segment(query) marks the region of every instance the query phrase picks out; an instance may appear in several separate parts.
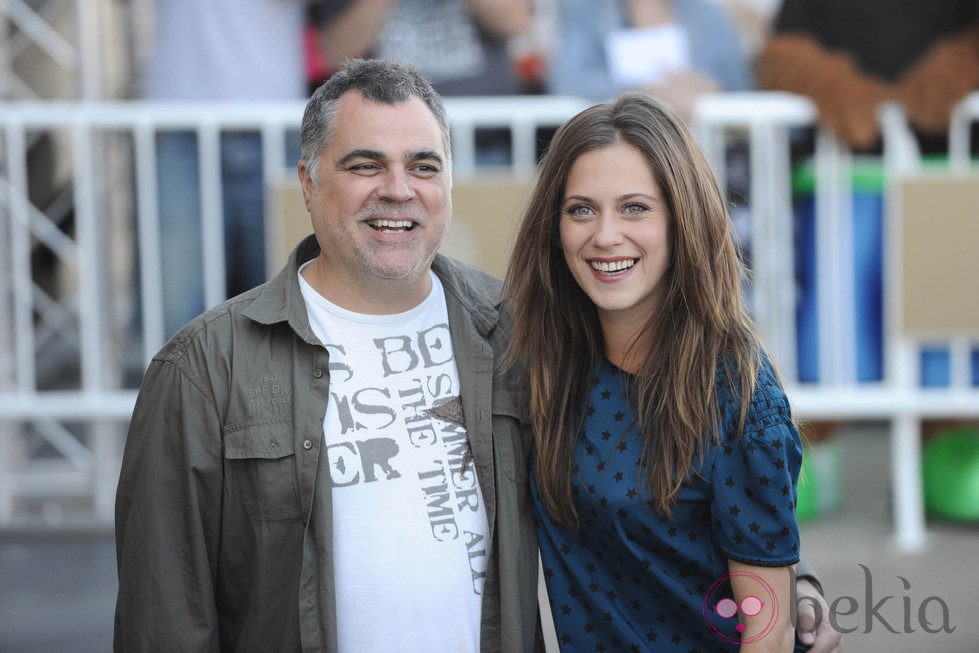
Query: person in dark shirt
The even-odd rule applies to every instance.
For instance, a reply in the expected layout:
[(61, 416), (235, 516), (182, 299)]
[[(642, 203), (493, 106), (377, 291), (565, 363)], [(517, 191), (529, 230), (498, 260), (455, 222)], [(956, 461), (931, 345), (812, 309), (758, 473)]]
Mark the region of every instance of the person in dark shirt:
[[(744, 270), (737, 255), (723, 195), (705, 157), (678, 115), (660, 100), (633, 92), (583, 111), (560, 128), (546, 153), (518, 235), (504, 285), (504, 304), (514, 317), (514, 336), (508, 355), (528, 368), (533, 439), (531, 490), (538, 519), (538, 539), (558, 640), (563, 650), (725, 650), (731, 644), (753, 651), (791, 651), (790, 591), (801, 548), (794, 504), (803, 447), (785, 395), (749, 315), (741, 289)], [(827, 628), (815, 650), (838, 651), (840, 635)]]

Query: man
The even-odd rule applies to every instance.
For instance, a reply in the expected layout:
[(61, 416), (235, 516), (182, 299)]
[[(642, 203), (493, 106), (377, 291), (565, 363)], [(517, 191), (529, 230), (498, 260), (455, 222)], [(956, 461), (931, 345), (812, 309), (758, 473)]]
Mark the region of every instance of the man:
[(120, 586), (116, 618), (116, 648), (167, 650), (533, 650), (539, 636), (536, 611), (537, 559), (518, 418), (526, 409), (526, 394), (496, 364), (506, 343), (497, 310), (498, 282), (479, 271), (435, 255), (451, 213), (449, 134), (442, 101), (414, 70), (392, 62), (352, 61), (313, 96), (303, 117), (299, 172), (315, 235), (298, 246), (285, 270), (267, 284), (223, 304), (191, 322), (152, 360), (132, 420), (118, 493), (116, 522)]
[(527, 486), (525, 428), (528, 396), (518, 371), (504, 372), (498, 363), (508, 339), (498, 311), (499, 282), (472, 268), (435, 254), (451, 214), (451, 167), (448, 125), (441, 99), (414, 69), (391, 61), (348, 61), (312, 98), (302, 119), (300, 178), (315, 234), (296, 247), (286, 268), (266, 284), (218, 306), (186, 325), (153, 360), (146, 374), (130, 427), (117, 498), (116, 533), (120, 584), (115, 627), (116, 650), (344, 650), (529, 651), (542, 649), (537, 614), (537, 551)]

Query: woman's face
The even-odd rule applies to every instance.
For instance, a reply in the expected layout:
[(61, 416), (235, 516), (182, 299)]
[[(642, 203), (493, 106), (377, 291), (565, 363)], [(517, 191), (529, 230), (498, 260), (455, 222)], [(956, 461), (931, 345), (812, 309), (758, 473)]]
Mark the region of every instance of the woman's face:
[(581, 288), (596, 305), (603, 324), (613, 322), (640, 327), (657, 307), (663, 294), (662, 280), (670, 258), (669, 213), (666, 203), (647, 163), (640, 150), (629, 144), (621, 142), (584, 153), (573, 164), (570, 170), (561, 207), (560, 240), (569, 270)]

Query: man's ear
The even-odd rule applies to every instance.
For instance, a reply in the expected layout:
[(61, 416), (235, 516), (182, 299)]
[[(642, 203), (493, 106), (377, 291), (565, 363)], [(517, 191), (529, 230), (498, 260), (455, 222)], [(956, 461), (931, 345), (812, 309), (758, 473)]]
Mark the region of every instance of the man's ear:
[(304, 202), (307, 212), (311, 214), (312, 212), (311, 205), (312, 185), (313, 185), (311, 177), (304, 161), (300, 160), (297, 165), (297, 170), (301, 184), (301, 188), (304, 198)]

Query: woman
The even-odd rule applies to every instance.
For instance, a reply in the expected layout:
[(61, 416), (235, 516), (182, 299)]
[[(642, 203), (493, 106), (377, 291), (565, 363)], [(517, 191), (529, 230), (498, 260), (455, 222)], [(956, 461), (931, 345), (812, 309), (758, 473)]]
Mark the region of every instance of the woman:
[(680, 118), (662, 103), (643, 94), (629, 93), (581, 112), (559, 130), (545, 156), (508, 271), (505, 292), (515, 320), (511, 354), (529, 365), (535, 449), (532, 491), (539, 519), (538, 535), (558, 638), (564, 650), (724, 650), (783, 651), (792, 649), (789, 601), (790, 569), (799, 559), (799, 537), (794, 515), (795, 486), (801, 462), (801, 444), (785, 397), (745, 307), (741, 289), (743, 275), (724, 201), (707, 162)]

